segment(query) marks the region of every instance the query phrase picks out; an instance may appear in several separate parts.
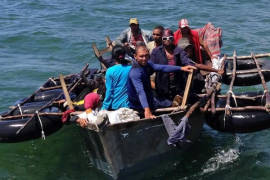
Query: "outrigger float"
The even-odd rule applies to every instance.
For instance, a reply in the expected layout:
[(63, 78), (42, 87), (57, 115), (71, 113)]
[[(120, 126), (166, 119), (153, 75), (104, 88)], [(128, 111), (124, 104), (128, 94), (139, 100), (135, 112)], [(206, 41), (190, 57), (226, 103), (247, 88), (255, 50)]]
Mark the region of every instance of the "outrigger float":
[[(230, 81), (228, 90), (226, 95), (219, 95), (211, 99), (211, 108), (204, 107), (204, 111), (206, 116), (207, 124), (213, 128), (219, 131), (234, 133), (244, 133), (253, 132), (261, 130), (270, 128), (270, 113), (269, 115), (270, 107), (270, 101), (269, 90), (266, 83), (269, 79), (270, 76), (269, 67), (270, 64), (267, 59), (262, 59), (258, 60), (258, 58), (262, 58), (269, 57), (270, 54), (261, 54), (255, 56), (252, 52), (250, 56), (236, 57), (236, 51), (235, 50), (233, 57), (227, 59), (227, 63), (233, 65), (229, 66), (229, 64), (226, 69), (227, 71), (223, 78), (224, 82), (227, 83)], [(234, 93), (233, 90), (234, 85), (241, 86), (257, 85), (261, 84), (263, 88), (263, 91), (250, 92), (238, 93)], [(243, 71), (244, 67), (248, 67), (248, 70), (244, 70)]]
[[(179, 143), (178, 148), (167, 144), (168, 135), (164, 126), (161, 116), (165, 114), (172, 118), (176, 124), (181, 123), (181, 118), (184, 116), (190, 117), (188, 121), (191, 126), (191, 130), (186, 137), (190, 142), (194, 142), (198, 139), (204, 122), (214, 129), (225, 132), (234, 133), (243, 133), (259, 131), (260, 130), (270, 128), (270, 117), (269, 113), (270, 103), (269, 91), (266, 82), (270, 80), (269, 60), (263, 58), (269, 57), (270, 54), (262, 54), (247, 56), (237, 56), (235, 51), (233, 57), (225, 58), (225, 72), (222, 78), (222, 84), (229, 84), (228, 92), (224, 95), (220, 94), (221, 84), (217, 83), (207, 90), (205, 94), (198, 94), (199, 100), (192, 104), (188, 101), (189, 89), (192, 77), (191, 73), (187, 82), (182, 104), (178, 107), (158, 109), (155, 112), (157, 119), (146, 119), (134, 120), (113, 124), (108, 124), (104, 127), (94, 130), (86, 129), (82, 129), (86, 144), (89, 150), (89, 156), (94, 166), (115, 179), (119, 178), (123, 178), (127, 175), (137, 173), (143, 169), (159, 162), (170, 155), (181, 152), (187, 151), (192, 144), (187, 142)], [(98, 87), (105, 86), (100, 82), (96, 81), (96, 77), (104, 77), (104, 70), (89, 69), (87, 64), (80, 73), (57, 78), (49, 78), (47, 82), (33, 94), (27, 98), (17, 103), (7, 112), (0, 114), (0, 142), (19, 142), (39, 138), (44, 138), (60, 129), (63, 125), (62, 118), (67, 110), (74, 107), (64, 105), (65, 99), (71, 101), (78, 101), (83, 99), (86, 94), (94, 89), (88, 81), (94, 81)], [(233, 90), (234, 85), (241, 86), (248, 86), (262, 83), (264, 91), (254, 92), (234, 93)], [(94, 46), (95, 54), (101, 55), (95, 45)], [(75, 112), (70, 115), (78, 114)]]

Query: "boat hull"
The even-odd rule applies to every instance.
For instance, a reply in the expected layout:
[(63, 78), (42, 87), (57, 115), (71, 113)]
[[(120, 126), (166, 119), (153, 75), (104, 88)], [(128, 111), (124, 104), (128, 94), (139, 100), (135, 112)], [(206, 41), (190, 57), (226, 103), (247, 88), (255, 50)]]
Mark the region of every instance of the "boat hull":
[[(156, 118), (158, 119), (148, 120), (144, 120), (137, 122), (131, 122), (123, 124), (114, 125), (107, 127), (103, 132), (97, 132), (86, 130), (84, 130), (84, 134), (86, 145), (89, 151), (89, 157), (94, 166), (101, 170), (106, 174), (116, 179), (125, 179), (126, 176), (134, 175), (139, 176), (139, 172), (146, 167), (150, 167), (163, 160), (161, 157), (167, 157), (168, 154), (183, 152), (188, 149), (193, 143), (185, 143), (181, 144), (180, 148), (172, 147), (167, 144), (168, 135), (163, 124), (161, 117)], [(189, 121), (191, 125), (192, 129), (187, 138), (193, 142), (199, 137), (203, 123), (203, 116), (197, 112), (190, 117)], [(174, 120), (180, 119), (183, 115), (182, 113), (177, 113), (169, 116)]]

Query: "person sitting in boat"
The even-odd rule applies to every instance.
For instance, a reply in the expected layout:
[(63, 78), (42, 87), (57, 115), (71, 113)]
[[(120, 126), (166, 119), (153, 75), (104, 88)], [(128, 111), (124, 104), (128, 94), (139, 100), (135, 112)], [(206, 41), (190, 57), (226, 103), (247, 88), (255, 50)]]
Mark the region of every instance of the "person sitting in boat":
[(109, 68), (106, 72), (105, 80), (106, 90), (105, 97), (103, 103), (103, 105), (101, 109), (110, 110), (116, 110), (122, 107), (129, 107), (129, 104), (127, 92), (127, 87), (128, 75), (131, 68), (131, 66), (127, 64), (130, 63), (125, 59), (125, 55), (126, 53), (124, 47), (120, 45), (117, 45), (113, 47), (112, 52), (112, 57), (115, 61), (115, 65)]
[(88, 121), (93, 121), (97, 119), (92, 117), (95, 117), (102, 104), (100, 98), (99, 94), (95, 93), (96, 92), (92, 92), (88, 94), (87, 94), (84, 99), (84, 107), (86, 110), (82, 113), (76, 116), (71, 117), (70, 122), (74, 122), (78, 123), (81, 127), (85, 127), (92, 124), (96, 124), (96, 122), (90, 122)]
[(150, 54), (151, 54), (153, 49), (161, 45), (162, 45), (162, 38), (164, 30), (164, 27), (159, 25), (160, 26), (157, 26), (154, 28), (152, 33), (153, 41), (151, 41), (147, 44), (147, 48), (148, 48)]
[(137, 18), (130, 18), (129, 23), (129, 28), (125, 29), (120, 35), (120, 36), (116, 38), (115, 42), (112, 44), (119, 44), (125, 46), (126, 48), (127, 53), (132, 57), (135, 49), (136, 43), (139, 41), (141, 41), (145, 43), (145, 45), (150, 41), (152, 40), (152, 34), (150, 31), (144, 30), (139, 27), (139, 22)]
[(201, 72), (197, 71), (194, 73), (193, 78), (193, 87), (191, 88), (193, 93), (201, 93), (201, 90), (204, 88), (205, 84), (205, 79), (204, 75), (208, 74), (206, 73), (209, 72), (215, 72), (222, 75), (224, 72), (225, 71), (221, 69), (219, 70), (212, 68), (211, 65), (207, 65), (196, 63), (196, 57), (194, 54), (194, 47), (193, 45), (187, 37), (182, 37), (178, 42), (177, 46), (183, 49), (186, 53), (188, 58), (192, 60), (195, 65), (198, 69), (203, 69), (207, 72), (203, 72), (203, 75)]
[[(162, 39), (163, 45), (158, 47), (154, 49), (151, 55), (151, 61), (155, 64), (159, 64), (183, 66), (190, 65), (194, 66), (197, 68), (209, 71), (209, 67), (208, 66), (193, 62), (187, 55), (187, 53), (180, 47), (178, 47), (174, 45), (174, 41), (173, 32), (169, 29), (165, 29), (164, 32)], [(157, 72), (156, 75), (155, 82), (156, 86), (155, 93), (156, 91), (158, 97), (162, 99), (164, 99), (169, 98), (170, 100), (174, 98), (177, 94), (182, 94), (184, 90), (185, 86), (182, 86), (185, 84), (186, 80), (186, 76), (187, 75), (182, 72), (168, 73), (161, 72)], [(210, 71), (216, 71), (218, 70), (210, 69)]]
[(190, 72), (191, 70), (196, 68), (192, 66), (184, 66), (184, 67), (168, 65), (163, 65), (155, 64), (150, 61), (148, 61), (150, 58), (149, 52), (146, 46), (142, 45), (136, 46), (135, 53), (134, 58), (135, 56), (136, 61), (133, 65), (129, 73), (128, 84), (128, 95), (130, 104), (130, 108), (134, 109), (144, 114), (144, 118), (155, 118), (151, 111), (158, 107), (164, 105), (155, 99), (154, 100), (152, 93), (150, 82), (150, 76), (154, 71), (173, 72), (181, 71)]

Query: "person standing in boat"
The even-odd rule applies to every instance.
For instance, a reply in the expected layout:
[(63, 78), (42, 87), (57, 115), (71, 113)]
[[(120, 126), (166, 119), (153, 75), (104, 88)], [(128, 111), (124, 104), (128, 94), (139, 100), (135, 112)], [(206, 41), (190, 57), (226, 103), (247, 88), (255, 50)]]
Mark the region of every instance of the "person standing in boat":
[(125, 51), (124, 47), (120, 45), (117, 45), (113, 47), (112, 52), (112, 59), (114, 59), (116, 64), (108, 69), (106, 72), (105, 81), (106, 90), (105, 97), (103, 103), (102, 110), (116, 110), (123, 107), (129, 107), (129, 103), (128, 99), (127, 90), (128, 75), (131, 68), (131, 66), (127, 64), (129, 63), (125, 58)]
[[(199, 35), (197, 31), (193, 30), (189, 27), (189, 24), (187, 19), (182, 19), (178, 22), (179, 28), (178, 30), (174, 32), (174, 44), (177, 45), (179, 40), (184, 37), (188, 38), (189, 40), (192, 44), (194, 48), (194, 53), (196, 61), (196, 63), (202, 64), (203, 63), (203, 59), (201, 51), (201, 46), (204, 47), (203, 42), (199, 37)], [(206, 47), (205, 49), (210, 58), (211, 58), (211, 54), (208, 48)]]
[(162, 38), (164, 30), (164, 27), (159, 25), (160, 26), (157, 26), (154, 28), (152, 33), (153, 41), (148, 42), (147, 47), (149, 51), (150, 55), (152, 53), (153, 49), (161, 45), (162, 45)]
[[(164, 30), (164, 27), (160, 25), (154, 28), (152, 33), (153, 41), (149, 42), (147, 45), (148, 51), (149, 49), (150, 54), (152, 53), (153, 49), (161, 45), (162, 45), (162, 38)], [(155, 85), (154, 80), (155, 82), (155, 75), (157, 74), (153, 73), (150, 78), (151, 78), (151, 85), (152, 89), (155, 89)]]
[(112, 44), (118, 44), (122, 45), (127, 48), (126, 49), (127, 53), (132, 57), (136, 46), (136, 43), (140, 41), (143, 42), (144, 42), (145, 45), (150, 41), (152, 40), (152, 35), (150, 31), (144, 30), (139, 27), (139, 22), (137, 18), (130, 18), (129, 23), (129, 28), (125, 29), (120, 35), (120, 36), (116, 38), (115, 42)]
[(154, 64), (150, 61), (148, 61), (150, 57), (147, 47), (143, 45), (138, 45), (140, 46), (136, 46), (135, 53), (134, 58), (135, 56), (136, 61), (133, 65), (129, 73), (128, 84), (128, 96), (130, 104), (130, 108), (134, 109), (144, 114), (144, 117), (152, 119), (156, 117), (152, 114), (152, 110), (153, 110), (159, 105), (157, 101), (153, 98), (151, 86), (150, 81), (150, 76), (153, 72), (157, 71), (168, 72), (174, 72), (181, 71), (190, 72), (191, 70), (196, 68), (192, 66), (184, 66), (184, 67), (168, 65), (164, 65)]

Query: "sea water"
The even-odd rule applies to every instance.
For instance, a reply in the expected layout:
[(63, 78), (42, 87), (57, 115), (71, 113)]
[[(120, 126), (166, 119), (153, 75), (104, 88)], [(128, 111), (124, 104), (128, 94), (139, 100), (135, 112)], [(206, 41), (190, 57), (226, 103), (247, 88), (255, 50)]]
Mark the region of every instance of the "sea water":
[[(178, 19), (187, 18), (192, 28), (199, 28), (210, 22), (223, 29), (223, 42), (222, 53), (230, 56), (235, 49), (238, 55), (248, 55), (252, 52), (263, 53), (270, 51), (270, 6), (268, 0), (229, 0), (225, 1), (217, 0), (200, 1), (196, 0), (160, 1), (162, 0), (136, 1), (114, 0), (110, 1), (76, 0), (65, 1), (61, 0), (1, 0), (0, 10), (0, 111), (4, 111), (17, 100), (24, 98), (30, 95), (50, 77), (79, 72), (87, 62), (93, 68), (98, 68), (99, 64), (91, 48), (91, 43), (95, 42), (99, 48), (105, 48), (105, 36), (109, 35), (112, 40), (117, 37), (121, 31), (128, 27), (128, 18), (133, 17), (138, 17), (141, 28), (151, 30), (157, 25), (162, 25), (166, 28), (177, 29)], [(270, 179), (270, 131), (266, 130), (249, 134), (229, 134), (217, 132), (205, 125), (201, 137), (195, 145), (194, 149), (182, 157), (176, 157), (175, 161), (160, 170), (149, 175), (144, 179)], [(44, 141), (40, 139), (26, 142), (10, 144), (0, 144), (0, 179), (20, 180), (53, 179), (107, 179), (102, 173), (93, 168), (87, 157), (87, 150), (80, 136), (81, 130), (78, 126), (66, 126), (56, 133), (48, 137)]]

